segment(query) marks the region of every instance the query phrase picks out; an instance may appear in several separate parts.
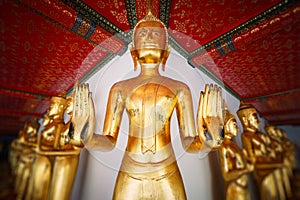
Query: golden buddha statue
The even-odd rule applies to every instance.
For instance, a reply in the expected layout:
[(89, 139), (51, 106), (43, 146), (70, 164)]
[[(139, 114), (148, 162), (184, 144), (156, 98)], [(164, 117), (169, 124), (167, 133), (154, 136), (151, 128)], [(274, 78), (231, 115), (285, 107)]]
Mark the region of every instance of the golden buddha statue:
[(225, 182), (225, 195), (227, 200), (236, 200), (234, 199), (243, 200), (251, 200), (250, 194), (248, 190), (248, 174), (254, 170), (254, 166), (248, 162), (247, 154), (241, 149), (240, 149), (238, 145), (232, 141), (232, 138), (236, 136), (239, 130), (236, 120), (235, 116), (230, 112), (226, 106), (225, 107), (224, 134), (224, 140), (219, 151), (219, 155), (222, 172)]
[(287, 136), (286, 132), (282, 129), (277, 128), (277, 133), (280, 143), (282, 144), (284, 155), (285, 160), (284, 161), (286, 166), (288, 166), (288, 173), (291, 180), (293, 176), (293, 170), (295, 169), (296, 165), (295, 148), (294, 143), (290, 141), (287, 137)]
[(22, 143), (24, 143), (25, 139), (24, 140), (26, 130), (29, 123), (28, 120), (26, 123), (25, 121), (24, 127), (19, 131), (18, 138), (14, 139), (11, 144), (10, 146), (9, 155), (9, 162), (12, 173), (15, 180), (16, 174), (16, 169), (18, 161), (19, 161), (20, 155), (22, 151)]
[(283, 166), (275, 171), (275, 175), (276, 181), (280, 195), (281, 199), (286, 199), (286, 197), (290, 198), (292, 195), (291, 187), (289, 179), (288, 171), (289, 165), (289, 159), (284, 156), (284, 152), (282, 144), (278, 133), (279, 131), (277, 127), (273, 125), (266, 123), (265, 126), (265, 130), (269, 137), (270, 137), (271, 143), (271, 148), (275, 151), (277, 159), (284, 164), (283, 165)]
[(262, 200), (267, 199), (277, 199), (278, 195), (277, 189), (273, 172), (276, 168), (282, 167), (282, 163), (278, 162), (274, 157), (274, 153), (270, 151), (269, 146), (264, 142), (269, 139), (266, 137), (261, 137), (262, 134), (259, 129), (260, 122), (258, 118), (256, 109), (250, 105), (245, 103), (241, 102), (239, 110), (238, 109), (237, 114), (243, 126), (242, 140), (243, 146), (249, 156), (249, 161), (254, 165), (254, 169), (253, 174), (259, 190), (260, 192), (260, 197)]
[(16, 199), (23, 199), (24, 195), (26, 189), (30, 174), (30, 170), (33, 160), (35, 156), (35, 149), (37, 145), (37, 135), (40, 125), (38, 121), (38, 119), (34, 119), (34, 120), (25, 124), (24, 128), (20, 133), (20, 135), (18, 143), (18, 159), (14, 165), (15, 173), (15, 183)]
[[(220, 133), (223, 128), (223, 102), (220, 88), (212, 85), (205, 87), (205, 91), (201, 93), (200, 98), (197, 121), (198, 128), (195, 127), (191, 93), (188, 86), (183, 83), (161, 75), (158, 70), (161, 64), (163, 71), (169, 54), (168, 37), (167, 29), (161, 21), (152, 15), (150, 10), (147, 15), (136, 24), (133, 33), (133, 44), (131, 48), (131, 54), (134, 61), (134, 69), (141, 67), (140, 74), (136, 77), (115, 83), (110, 90), (102, 134), (93, 134), (95, 123), (95, 119), (93, 101), (87, 84), (81, 84), (75, 87), (75, 94), (74, 101), (77, 102), (74, 109), (73, 125), (82, 133), (81, 138), (84, 144), (89, 148), (107, 151), (111, 150), (115, 147), (124, 110), (126, 110), (130, 122), (127, 145), (115, 185), (113, 199), (187, 199), (182, 178), (177, 163), (171, 141), (170, 124), (172, 113), (176, 110), (182, 144), (185, 151), (193, 153), (200, 152), (204, 145), (211, 148), (218, 147), (222, 141)], [(204, 136), (204, 133), (211, 136), (211, 140)]]
[(36, 150), (36, 155), (31, 172), (31, 176), (28, 187), (26, 197), (27, 200), (42, 199), (52, 200), (61, 199), (69, 199), (76, 173), (80, 150), (76, 145), (71, 144), (71, 140), (69, 136), (70, 131), (72, 131), (71, 121), (64, 123), (64, 114), (65, 110), (69, 115), (72, 115), (73, 102), (72, 98), (68, 98), (68, 102), (63, 95), (51, 98), (50, 105), (47, 114), (44, 116), (42, 124), (44, 128), (41, 132), (38, 139), (38, 146)]

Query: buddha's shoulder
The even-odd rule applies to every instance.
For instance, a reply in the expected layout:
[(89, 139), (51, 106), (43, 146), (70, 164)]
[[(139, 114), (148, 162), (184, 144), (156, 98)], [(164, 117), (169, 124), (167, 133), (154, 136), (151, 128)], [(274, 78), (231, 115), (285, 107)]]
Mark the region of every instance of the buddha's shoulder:
[(112, 87), (112, 88), (117, 89), (117, 88), (122, 89), (127, 88), (131, 86), (136, 87), (134, 86), (139, 86), (149, 84), (153, 84), (174, 89), (176, 88), (177, 89), (189, 90), (189, 88), (187, 84), (183, 82), (167, 77), (165, 77), (161, 76), (161, 77), (150, 79), (142, 79), (138, 77), (120, 81), (115, 83)]

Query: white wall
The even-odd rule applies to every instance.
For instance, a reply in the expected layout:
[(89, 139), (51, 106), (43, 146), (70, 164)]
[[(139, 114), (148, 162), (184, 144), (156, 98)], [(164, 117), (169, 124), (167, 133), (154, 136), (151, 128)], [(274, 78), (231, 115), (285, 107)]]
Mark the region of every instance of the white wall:
[[(111, 199), (116, 178), (126, 144), (127, 139), (128, 119), (125, 113), (122, 123), (116, 148), (110, 152), (100, 152), (83, 150), (81, 154), (79, 165), (72, 196), (72, 200), (83, 199), (93, 200), (104, 199)], [(185, 153), (182, 148), (179, 137), (176, 116), (173, 116), (171, 124), (172, 141), (184, 182), (188, 199), (203, 199), (207, 200), (214, 199), (223, 199), (223, 180), (221, 174), (217, 152), (212, 152), (207, 155), (203, 154), (202, 155)], [(97, 123), (95, 133), (101, 133), (109, 89), (116, 82), (137, 75), (138, 71), (133, 73), (133, 65), (130, 54), (128, 51), (123, 56), (114, 59), (87, 81), (90, 85), (90, 89), (93, 93), (93, 98), (95, 103)], [(187, 64), (186, 59), (182, 57), (174, 51), (172, 51), (168, 60), (166, 67), (166, 71), (161, 74), (185, 82), (190, 88), (192, 93), (195, 113), (197, 108), (199, 97), (199, 93), (204, 90), (204, 84), (215, 83), (203, 73)], [(230, 110), (235, 114), (239, 106), (239, 100), (223, 90), (223, 97), (226, 101)], [(236, 137), (236, 141), (240, 146), (240, 134)], [(239, 128), (242, 129), (241, 123)]]

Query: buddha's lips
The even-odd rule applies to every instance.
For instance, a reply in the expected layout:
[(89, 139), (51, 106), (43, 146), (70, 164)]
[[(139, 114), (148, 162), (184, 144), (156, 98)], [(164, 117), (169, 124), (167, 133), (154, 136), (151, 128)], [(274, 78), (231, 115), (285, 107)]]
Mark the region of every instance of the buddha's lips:
[(142, 46), (142, 48), (152, 48), (150, 49), (155, 48), (159, 48), (159, 45), (154, 43), (144, 43)]

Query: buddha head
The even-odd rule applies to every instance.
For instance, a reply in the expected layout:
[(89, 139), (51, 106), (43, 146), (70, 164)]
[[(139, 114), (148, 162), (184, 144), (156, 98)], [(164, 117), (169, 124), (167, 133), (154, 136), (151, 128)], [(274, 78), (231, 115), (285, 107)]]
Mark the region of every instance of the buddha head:
[(227, 106), (225, 103), (225, 111), (224, 128), (225, 138), (227, 138), (231, 139), (232, 137), (236, 136), (239, 130), (235, 116), (229, 111)]
[(274, 139), (278, 138), (278, 128), (276, 126), (272, 125), (270, 125), (270, 124), (266, 122), (265, 126), (265, 130), (268, 135), (272, 138)]
[(37, 118), (36, 117), (33, 121), (28, 124), (25, 135), (25, 139), (26, 141), (34, 143), (37, 142), (37, 134), (40, 127), (40, 125)]
[(67, 97), (67, 100), (65, 112), (70, 115), (73, 113), (73, 96), (71, 95)]
[(18, 138), (22, 139), (20, 138), (24, 139), (27, 128), (29, 124), (29, 121), (26, 121), (23, 128), (19, 131), (18, 136)]
[(241, 102), (240, 105), (239, 109), (237, 112), (237, 114), (242, 124), (244, 129), (251, 130), (255, 131), (259, 129), (260, 122), (258, 118), (257, 112), (256, 110), (252, 105)]
[(62, 116), (64, 112), (66, 105), (67, 101), (65, 97), (67, 93), (63, 92), (57, 96), (52, 97), (50, 101), (50, 105), (48, 111), (48, 115), (50, 118), (57, 115), (60, 116)]
[(134, 64), (135, 71), (137, 67), (137, 63), (144, 64), (158, 64), (162, 63), (162, 69), (164, 70), (165, 64), (170, 52), (170, 49), (168, 45), (168, 34), (167, 29), (163, 23), (151, 13), (151, 10), (149, 10), (147, 15), (137, 23), (133, 31), (133, 35), (131, 49), (130, 49)]

